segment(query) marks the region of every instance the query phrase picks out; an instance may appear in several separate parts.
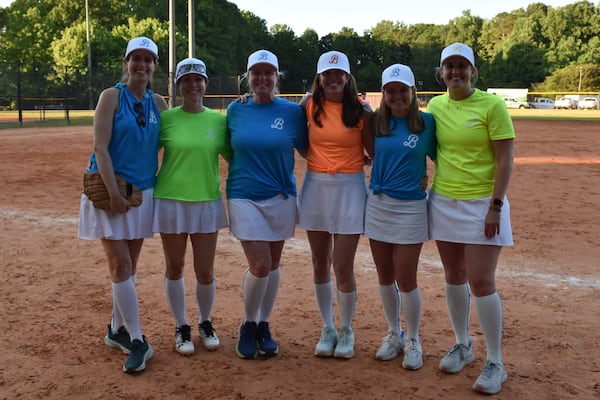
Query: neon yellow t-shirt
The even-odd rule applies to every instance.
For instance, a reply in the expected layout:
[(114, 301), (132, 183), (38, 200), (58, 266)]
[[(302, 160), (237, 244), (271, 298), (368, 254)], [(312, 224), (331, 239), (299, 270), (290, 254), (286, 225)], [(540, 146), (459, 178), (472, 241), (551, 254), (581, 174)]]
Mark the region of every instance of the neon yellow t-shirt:
[(433, 190), (447, 197), (462, 200), (467, 200), (485, 197), (493, 193), (496, 169), (496, 161), (492, 141), (515, 138), (514, 126), (505, 105), (500, 97), (475, 89), (473, 94), (464, 100), (458, 101), (451, 100), (447, 93), (433, 98), (429, 103), (427, 111), (434, 115), (436, 123), (437, 153), (434, 178), (432, 186)]
[(189, 113), (177, 107), (161, 112), (160, 145), (164, 150), (163, 158), (154, 189), (154, 198), (160, 198), (191, 202), (206, 201), (212, 201), (221, 198), (219, 161), (218, 157), (220, 153), (225, 159), (229, 159), (231, 153), (227, 137), (226, 117), (218, 111), (207, 108), (201, 113)]

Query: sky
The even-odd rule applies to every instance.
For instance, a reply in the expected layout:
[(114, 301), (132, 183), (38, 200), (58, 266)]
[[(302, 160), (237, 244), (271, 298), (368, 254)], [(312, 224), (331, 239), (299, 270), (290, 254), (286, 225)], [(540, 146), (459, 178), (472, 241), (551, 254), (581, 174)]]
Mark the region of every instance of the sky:
[[(528, 4), (540, 2), (555, 8), (576, 2), (578, 0), (541, 0), (537, 1), (517, 0), (430, 0), (403, 2), (396, 0), (239, 0), (229, 0), (237, 5), (240, 10), (247, 10), (265, 20), (269, 28), (275, 24), (286, 24), (292, 28), (297, 37), (310, 27), (321, 37), (329, 33), (339, 32), (343, 26), (351, 28), (360, 35), (384, 19), (411, 25), (419, 23), (446, 24), (451, 20), (461, 16), (463, 10), (470, 10), (472, 15), (485, 19), (489, 19), (502, 12), (510, 12), (518, 8), (526, 8)], [(7, 7), (14, 0), (0, 0), (0, 7)]]

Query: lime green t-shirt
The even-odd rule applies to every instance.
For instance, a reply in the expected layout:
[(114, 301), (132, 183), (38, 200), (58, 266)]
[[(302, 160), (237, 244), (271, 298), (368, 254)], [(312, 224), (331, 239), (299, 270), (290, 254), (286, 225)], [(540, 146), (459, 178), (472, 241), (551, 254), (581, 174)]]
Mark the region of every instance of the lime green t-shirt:
[(158, 198), (192, 202), (205, 201), (212, 201), (221, 198), (219, 162), (218, 158), (219, 154), (226, 159), (230, 158), (231, 151), (228, 142), (226, 122), (226, 117), (218, 111), (207, 108), (201, 113), (189, 113), (179, 107), (161, 112), (160, 145), (164, 150), (163, 158), (154, 190), (154, 197)]
[(514, 128), (508, 110), (500, 97), (475, 89), (473, 94), (464, 100), (458, 101), (451, 100), (447, 93), (433, 98), (429, 103), (427, 111), (434, 115), (436, 126), (437, 150), (434, 179), (432, 186), (433, 190), (447, 197), (462, 200), (467, 200), (485, 197), (493, 193), (496, 169), (496, 161), (492, 141), (515, 138)]

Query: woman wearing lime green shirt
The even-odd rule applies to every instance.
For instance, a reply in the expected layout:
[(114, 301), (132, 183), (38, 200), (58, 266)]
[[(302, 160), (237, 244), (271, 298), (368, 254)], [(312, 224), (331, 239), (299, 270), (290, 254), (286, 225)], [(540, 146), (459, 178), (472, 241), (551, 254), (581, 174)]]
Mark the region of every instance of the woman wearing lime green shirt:
[(227, 220), (220, 188), (219, 154), (228, 160), (230, 156), (225, 116), (217, 111), (207, 108), (203, 104), (208, 78), (204, 62), (194, 58), (187, 58), (178, 63), (175, 76), (177, 86), (183, 98), (183, 105), (161, 113), (160, 145), (164, 150), (163, 161), (158, 174), (154, 193), (155, 205), (153, 229), (161, 234), (166, 264), (165, 289), (168, 302), (176, 323), (175, 350), (187, 356), (195, 351), (191, 336), (191, 328), (185, 313), (185, 290), (183, 271), (188, 236), (193, 247), (193, 260), (196, 279), (195, 292), (199, 310), (198, 327), (203, 346), (208, 350), (215, 350), (220, 344), (210, 318), (216, 294), (216, 286), (214, 278), (214, 263), (218, 230), (227, 226)]
[(438, 72), (447, 87), (447, 93), (432, 99), (427, 108), (436, 120), (437, 155), (434, 179), (429, 198), (430, 237), (435, 240), (444, 267), (446, 284), (446, 298), (456, 343), (441, 360), (439, 369), (448, 373), (457, 373), (475, 359), (469, 335), (470, 296), (471, 292), (486, 344), (487, 358), (483, 371), (473, 386), (474, 390), (489, 394), (498, 393), (507, 377), (503, 362), (501, 349), (502, 335), (502, 304), (496, 288), (495, 273), (502, 246), (513, 245), (510, 217), (510, 208), (506, 195), (513, 164), (513, 145), (515, 134), (511, 119), (501, 98), (476, 89), (473, 84), (477, 77), (473, 49), (461, 43), (454, 43), (443, 49)]

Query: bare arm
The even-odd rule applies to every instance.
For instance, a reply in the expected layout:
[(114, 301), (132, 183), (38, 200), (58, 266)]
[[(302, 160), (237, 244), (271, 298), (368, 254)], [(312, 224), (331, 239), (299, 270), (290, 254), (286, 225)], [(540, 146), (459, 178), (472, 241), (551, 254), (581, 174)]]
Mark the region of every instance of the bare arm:
[[(503, 200), (506, 194), (513, 166), (514, 146), (514, 139), (506, 139), (504, 140), (497, 140), (492, 142), (495, 154), (496, 162), (496, 172), (494, 188), (492, 199), (498, 199)], [(500, 212), (490, 209), (486, 217), (484, 230), (487, 237), (492, 237), (500, 232), (500, 217), (502, 210)]]
[(153, 98), (157, 107), (160, 113), (161, 112), (165, 110), (168, 109), (168, 105), (165, 100), (161, 95), (154, 93), (153, 94)]

